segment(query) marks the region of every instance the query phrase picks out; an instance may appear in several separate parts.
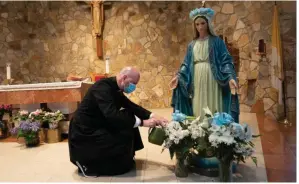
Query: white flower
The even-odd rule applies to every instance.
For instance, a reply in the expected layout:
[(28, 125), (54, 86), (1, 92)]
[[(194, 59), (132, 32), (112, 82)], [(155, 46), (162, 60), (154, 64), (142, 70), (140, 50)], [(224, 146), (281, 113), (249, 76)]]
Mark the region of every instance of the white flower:
[(228, 129), (224, 130), (226, 131), (221, 132), (223, 136), (229, 136), (233, 138), (233, 136), (231, 136), (231, 131)]
[(231, 145), (231, 144), (235, 143), (234, 137), (230, 136), (221, 136), (218, 138), (222, 141), (221, 142), (227, 145)]
[(168, 139), (166, 139), (164, 143), (164, 148), (170, 149), (169, 148), (171, 147), (172, 143), (173, 142)]
[(213, 142), (217, 143), (219, 140), (219, 136), (217, 134), (211, 133), (213, 134), (210, 134), (209, 138), (209, 142)]
[(209, 108), (207, 107), (205, 108), (203, 108), (203, 109), (205, 113), (206, 114), (207, 114), (213, 117), (213, 115)]
[[(168, 136), (169, 141), (176, 143), (174, 144), (179, 144), (180, 140), (184, 139), (185, 137), (189, 136), (189, 131), (187, 130), (183, 130), (179, 122), (172, 121), (174, 122), (169, 123), (165, 129), (166, 135), (167, 136)], [(172, 145), (172, 144), (173, 143), (169, 144)]]
[(212, 126), (208, 129), (213, 132), (216, 132), (220, 131), (220, 126), (219, 126), (212, 124)]
[[(227, 145), (230, 145), (236, 142), (234, 139), (234, 137), (230, 135), (218, 135), (217, 133), (214, 133), (210, 134), (209, 138), (209, 142), (213, 145), (211, 146), (217, 147), (219, 145), (217, 144), (223, 143)], [(215, 146), (216, 144), (217, 146)]]
[(20, 113), (20, 115), (27, 115), (28, 113), (29, 112), (25, 110), (21, 110)]
[(198, 139), (196, 138), (201, 137), (205, 136), (205, 131), (202, 129), (201, 124), (193, 123), (188, 127), (189, 132), (190, 130), (191, 138), (194, 139)]
[(183, 130), (182, 133), (184, 137), (187, 137), (189, 135), (189, 131), (187, 130)]
[(200, 117), (199, 115), (196, 119), (191, 122), (191, 124), (199, 123)]
[(172, 140), (176, 139), (175, 138), (174, 135), (170, 134), (172, 135), (169, 135), (169, 139)]
[(201, 124), (199, 125), (203, 128), (208, 129), (210, 127), (210, 123), (209, 122), (208, 123), (209, 119), (205, 118)]

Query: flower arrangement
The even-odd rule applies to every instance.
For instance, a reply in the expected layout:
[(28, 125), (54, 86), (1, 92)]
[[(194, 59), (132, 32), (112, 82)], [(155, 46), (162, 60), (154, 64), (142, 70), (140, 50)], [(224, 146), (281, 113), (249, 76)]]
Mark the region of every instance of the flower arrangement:
[(38, 132), (40, 131), (40, 123), (38, 122), (27, 120), (20, 122), (19, 126), (16, 127), (11, 130), (11, 132), (13, 135), (17, 135), (17, 138), (22, 137), (24, 137), (26, 143), (26, 147), (27, 145), (29, 147), (38, 145), (40, 141), (39, 138)]
[(12, 105), (2, 105), (4, 104), (0, 105), (0, 138), (5, 138), (7, 135), (8, 125), (7, 127), (7, 122), (3, 121), (3, 117), (5, 113), (9, 113), (10, 117), (11, 116), (12, 110)]
[[(39, 131), (35, 131), (35, 129), (31, 131), (24, 131), (27, 130), (32, 130), (27, 128), (29, 127), (36, 127), (32, 125), (39, 123), (39, 128), (43, 130), (40, 133), (40, 137), (42, 142), (44, 141), (48, 143), (60, 142), (61, 138), (60, 132), (58, 128), (58, 124), (63, 118), (64, 120), (64, 116), (60, 111), (52, 112), (47, 112), (40, 109), (38, 109), (33, 112), (24, 111), (20, 111), (14, 116), (13, 120), (17, 126), (17, 128), (11, 132), (14, 133), (19, 132), (18, 137), (26, 136), (25, 137), (25, 142), (27, 139), (30, 143), (30, 137), (36, 137), (32, 135), (38, 134), (36, 133)], [(23, 128), (26, 127), (25, 129)]]
[(35, 110), (35, 111), (30, 113), (28, 117), (31, 121), (37, 121), (41, 122), (43, 119), (45, 112), (40, 109), (39, 109)]
[(220, 171), (220, 181), (226, 181), (230, 180), (229, 176), (231, 173), (231, 161), (244, 162), (246, 158), (251, 157), (254, 163), (257, 164), (257, 159), (252, 155), (254, 151), (254, 145), (251, 139), (259, 136), (257, 135), (253, 135), (251, 128), (247, 125), (242, 125), (235, 123), (233, 119), (229, 114), (221, 112), (217, 112), (213, 115), (208, 108), (204, 108), (205, 116), (201, 120), (200, 116), (196, 118), (187, 116), (177, 111), (172, 115), (172, 122), (167, 125), (164, 129), (166, 136), (164, 142), (162, 151), (165, 149), (169, 149), (171, 158), (176, 154), (177, 160), (176, 171), (176, 175), (180, 177), (184, 177), (188, 175), (185, 168), (188, 163), (188, 159), (193, 155), (202, 155), (208, 152), (218, 158)]
[(18, 112), (16, 112), (18, 113), (13, 116), (13, 121), (16, 122), (24, 121), (28, 119), (29, 117), (29, 112), (24, 110)]
[(38, 109), (34, 111), (29, 113), (28, 111), (23, 111), (25, 110), (20, 111), (13, 117), (13, 121), (17, 123), (21, 121), (24, 121), (29, 120), (33, 122), (40, 122), (42, 126), (42, 127), (47, 128), (54, 129), (58, 128), (58, 122), (63, 119), (64, 119), (64, 116), (59, 110), (55, 112), (47, 112), (40, 109)]
[(55, 112), (48, 112), (44, 113), (43, 120), (44, 122), (48, 122), (50, 130), (51, 129), (57, 129), (58, 127), (59, 120), (60, 121), (64, 119), (64, 116), (59, 110)]
[(235, 123), (233, 119), (229, 114), (225, 113), (215, 113), (213, 116), (211, 113), (207, 115), (212, 116), (212, 121), (210, 126), (208, 130), (208, 136), (209, 144), (215, 151), (216, 156), (219, 161), (219, 171), (220, 181), (227, 182), (232, 181), (231, 167), (233, 161), (237, 161), (238, 164), (241, 161), (245, 163), (245, 158), (246, 160), (249, 156), (253, 162), (257, 165), (257, 158), (251, 155), (254, 153), (254, 144), (251, 139), (258, 137), (260, 135), (253, 135), (250, 127), (246, 124), (242, 125)]
[(185, 166), (188, 165), (188, 159), (194, 153), (198, 154), (198, 150), (193, 148), (195, 148), (203, 142), (199, 137), (204, 137), (205, 131), (203, 128), (207, 126), (206, 123), (199, 124), (199, 116), (198, 118), (187, 116), (177, 111), (172, 114), (172, 120), (164, 129), (166, 137), (163, 147), (162, 152), (166, 149), (169, 149), (171, 158), (171, 160), (175, 154), (177, 160), (175, 172), (176, 176), (181, 177), (188, 177), (188, 172)]
[(0, 115), (1, 119), (0, 120), (1, 120), (3, 115), (5, 114), (3, 113), (11, 113), (12, 109), (12, 105), (2, 105), (4, 104), (0, 105)]

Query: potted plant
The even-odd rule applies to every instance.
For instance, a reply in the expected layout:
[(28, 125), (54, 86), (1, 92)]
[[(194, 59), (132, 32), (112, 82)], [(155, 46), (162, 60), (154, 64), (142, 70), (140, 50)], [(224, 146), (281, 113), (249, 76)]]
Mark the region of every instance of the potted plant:
[(8, 120), (4, 120), (3, 117), (5, 113), (8, 113), (10, 117), (12, 113), (12, 105), (0, 105), (0, 138), (4, 138), (8, 137)]
[(55, 143), (61, 141), (61, 134), (59, 128), (58, 129), (59, 121), (60, 121), (64, 119), (64, 116), (59, 110), (55, 112), (46, 112), (43, 117), (43, 122), (47, 123), (49, 128), (45, 130), (46, 134), (46, 142), (49, 143)]
[(235, 123), (233, 118), (229, 114), (225, 113), (215, 113), (213, 116), (210, 112), (209, 116), (212, 116), (212, 120), (209, 127), (207, 131), (208, 141), (209, 139), (209, 144), (215, 151), (216, 156), (219, 161), (219, 176), (220, 182), (232, 182), (232, 165), (233, 161), (237, 161), (238, 164), (241, 161), (245, 163), (245, 159), (249, 157), (251, 158), (253, 162), (257, 165), (257, 161), (256, 157), (252, 156), (254, 149), (254, 145), (252, 141), (253, 138), (259, 137), (259, 135), (253, 135), (250, 127), (246, 124), (242, 125)]
[(165, 149), (169, 149), (171, 158), (175, 155), (177, 160), (175, 168), (175, 173), (177, 177), (188, 177), (188, 167), (191, 163), (191, 159), (195, 156), (206, 157), (216, 156), (219, 161), (219, 177), (221, 182), (228, 182), (232, 181), (232, 162), (236, 160), (238, 164), (240, 161), (245, 162), (246, 157), (251, 157), (255, 164), (257, 164), (256, 157), (252, 156), (254, 149), (254, 145), (252, 142), (252, 138), (258, 137), (258, 135), (253, 135), (249, 126), (245, 124), (244, 126), (234, 122), (233, 118), (228, 113), (216, 113), (213, 115), (208, 108), (204, 108), (205, 115), (203, 119), (193, 117), (189, 117), (177, 111), (172, 116), (172, 122), (169, 123), (163, 128), (165, 132), (165, 138), (162, 151)]
[(40, 122), (32, 121), (28, 120), (22, 120), (19, 125), (11, 130), (11, 132), (13, 135), (17, 135), (17, 138), (23, 137), (24, 138), (26, 147), (35, 147), (39, 145), (40, 143), (39, 133), (40, 129)]
[[(163, 149), (169, 149), (170, 153), (171, 159), (176, 155), (175, 175), (178, 177), (188, 177), (188, 170), (189, 160), (194, 152), (198, 154), (195, 148), (197, 144), (197, 140), (200, 135), (205, 131), (200, 127), (203, 125), (197, 126), (199, 122), (199, 118), (189, 117), (177, 111), (172, 115), (172, 122), (168, 124), (164, 129), (166, 137), (164, 142)], [(193, 129), (196, 127), (198, 129)]]
[(12, 105), (2, 105), (4, 104), (0, 105), (0, 120), (2, 120), (5, 113), (9, 113), (11, 116), (12, 109)]

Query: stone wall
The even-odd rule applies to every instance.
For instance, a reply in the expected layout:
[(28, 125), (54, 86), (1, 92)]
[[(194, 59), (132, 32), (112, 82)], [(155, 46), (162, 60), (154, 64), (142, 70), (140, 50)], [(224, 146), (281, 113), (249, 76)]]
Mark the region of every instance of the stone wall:
[[(61, 81), (70, 73), (80, 75), (84, 77), (89, 75), (89, 72), (104, 73), (104, 62), (96, 58), (95, 45), (91, 33), (91, 16), (89, 7), (85, 3), (75, 2), (1, 2), (1, 11), (0, 24), (2, 31), (0, 49), (0, 75), (4, 73), (4, 66), (6, 61), (12, 61), (13, 77), (26, 83)], [(110, 67), (111, 75), (116, 74), (122, 67), (130, 65), (138, 68), (141, 72), (141, 80), (135, 92), (128, 97), (147, 108), (158, 108), (169, 107), (171, 96), (168, 84), (180, 65), (184, 57), (187, 45), (192, 40), (192, 24), (188, 17), (190, 10), (201, 6), (201, 2), (171, 2), (112, 2), (112, 6), (106, 6), (105, 11), (104, 44), (104, 56), (110, 56)], [(271, 43), (271, 35), (272, 13), (274, 2), (262, 2), (254, 1), (218, 2), (206, 1), (206, 7), (212, 7), (215, 11), (214, 23), (216, 33), (224, 35), (232, 46), (234, 51), (233, 55), (237, 56), (239, 65), (238, 73), (240, 86), (240, 92), (241, 110), (247, 112), (257, 111), (255, 107), (262, 105), (261, 112), (265, 112), (273, 117), (278, 117), (277, 92), (272, 87), (270, 81)], [(295, 99), (296, 66), (295, 49), (296, 11), (295, 2), (278, 2), (281, 14), (280, 14), (283, 44), (284, 60), (287, 65), (287, 78), (288, 110), (293, 116), (296, 108)], [(264, 39), (267, 45), (267, 53), (266, 58), (262, 59), (256, 53), (259, 39)]]
[(91, 63), (95, 63), (96, 57), (93, 46), (91, 31), (91, 21), (90, 6), (77, 2), (23, 2), (19, 1), (15, 2), (1, 2), (0, 5), (1, 10), (0, 25), (1, 34), (0, 39), (0, 72), (5, 72), (5, 62), (12, 62), (12, 77), (19, 83), (27, 83), (50, 82), (65, 80), (69, 73), (79, 74), (85, 76), (91, 71)]
[(286, 100), (287, 116), (290, 121), (296, 122), (296, 1), (290, 2), (283, 2), (280, 4), (281, 10), (280, 20), (281, 24), (282, 33), (283, 58), (284, 60), (286, 89), (286, 95), (287, 99)]

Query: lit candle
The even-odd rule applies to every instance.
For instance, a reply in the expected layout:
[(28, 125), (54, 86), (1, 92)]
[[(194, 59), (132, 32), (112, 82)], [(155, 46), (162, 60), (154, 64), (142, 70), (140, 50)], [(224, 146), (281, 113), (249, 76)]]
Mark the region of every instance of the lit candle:
[(106, 68), (106, 72), (104, 73), (109, 74), (109, 59), (110, 59), (107, 55), (105, 62)]
[(8, 63), (6, 64), (7, 78), (8, 80), (11, 79), (11, 69), (10, 65), (12, 64)]

